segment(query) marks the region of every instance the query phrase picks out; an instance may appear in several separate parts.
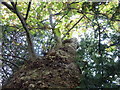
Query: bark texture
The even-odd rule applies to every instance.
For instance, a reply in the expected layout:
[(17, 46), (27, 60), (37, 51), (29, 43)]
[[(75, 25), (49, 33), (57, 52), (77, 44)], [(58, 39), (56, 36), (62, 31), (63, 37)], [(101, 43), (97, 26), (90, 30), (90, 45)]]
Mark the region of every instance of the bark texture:
[(3, 88), (3, 90), (6, 88), (18, 88), (20, 89), (31, 88), (29, 89), (34, 88), (74, 88), (78, 86), (79, 86), (81, 72), (74, 59), (76, 54), (76, 50), (77, 46), (76, 39), (71, 39), (64, 41), (63, 40), (63, 45), (59, 48), (56, 50), (54, 49), (49, 52), (48, 53), (46, 56), (37, 58), (37, 59), (32, 62), (27, 63), (22, 66), (16, 73), (14, 73), (13, 77)]

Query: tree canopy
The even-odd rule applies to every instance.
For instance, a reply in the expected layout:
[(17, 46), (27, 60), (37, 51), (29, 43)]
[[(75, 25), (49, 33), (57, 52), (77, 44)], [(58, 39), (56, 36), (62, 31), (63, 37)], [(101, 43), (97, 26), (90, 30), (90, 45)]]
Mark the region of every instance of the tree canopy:
[(76, 88), (118, 88), (120, 85), (120, 28), (120, 2), (38, 2), (36, 3), (31, 0), (28, 2), (14, 2), (10, 0), (10, 2), (1, 2), (2, 5), (0, 17), (1, 21), (0, 26), (1, 26), (0, 35), (0, 47), (1, 45), (0, 61), (2, 61), (1, 74), (0, 72), (2, 84), (4, 84), (7, 82), (14, 72), (16, 72), (20, 66), (24, 64), (26, 61), (33, 60), (40, 56), (45, 56), (47, 52), (48, 52), (54, 47), (59, 47), (62, 43), (63, 40), (69, 39), (75, 37), (78, 39), (79, 46), (77, 50), (77, 55), (75, 59), (77, 63), (82, 71), (82, 77), (80, 85)]

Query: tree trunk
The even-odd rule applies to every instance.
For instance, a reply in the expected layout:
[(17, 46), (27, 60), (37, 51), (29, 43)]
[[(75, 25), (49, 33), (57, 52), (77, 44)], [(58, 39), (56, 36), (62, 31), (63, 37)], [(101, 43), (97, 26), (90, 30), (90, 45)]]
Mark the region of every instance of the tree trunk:
[(55, 50), (53, 50), (47, 54), (47, 55), (43, 57), (39, 57), (38, 59), (33, 62), (29, 62), (22, 66), (17, 72), (13, 74), (13, 78), (5, 85), (4, 84), (3, 90), (6, 88), (17, 88), (21, 89), (26, 88), (74, 88), (78, 86), (79, 86), (81, 71), (75, 62), (74, 57), (75, 59), (76, 51), (75, 39), (70, 39), (66, 41), (64, 41), (63, 46)]

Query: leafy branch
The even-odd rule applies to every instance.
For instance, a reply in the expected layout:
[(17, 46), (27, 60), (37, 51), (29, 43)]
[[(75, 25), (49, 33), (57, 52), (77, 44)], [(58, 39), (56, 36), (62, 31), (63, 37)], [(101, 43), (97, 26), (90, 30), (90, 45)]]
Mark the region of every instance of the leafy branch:
[[(27, 25), (26, 20), (28, 16), (28, 13), (30, 9), (31, 1), (33, 0), (30, 0), (28, 7), (27, 13), (25, 18), (21, 15), (17, 8), (15, 3), (13, 2), (11, 2), (12, 6), (10, 5), (6, 2), (2, 2), (3, 6), (4, 5), (10, 10), (17, 15), (22, 24), (22, 25), (25, 30), (27, 39), (28, 47), (28, 51), (30, 55), (30, 59), (35, 60), (36, 59), (36, 55), (34, 50), (33, 43), (31, 39), (30, 32), (29, 34), (29, 29)], [(10, 1), (11, 1), (12, 0), (10, 0)]]

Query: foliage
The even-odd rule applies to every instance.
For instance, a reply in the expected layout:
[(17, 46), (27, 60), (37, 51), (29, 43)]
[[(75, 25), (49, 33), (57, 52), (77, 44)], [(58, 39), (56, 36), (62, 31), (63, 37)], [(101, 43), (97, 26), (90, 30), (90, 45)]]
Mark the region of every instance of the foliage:
[[(118, 70), (120, 69), (119, 66), (120, 61), (119, 60), (119, 53), (118, 55), (119, 50), (117, 48), (113, 48), (113, 46), (109, 47), (108, 48), (106, 43), (104, 44), (101, 43), (101, 47), (103, 48), (100, 49), (102, 53), (100, 55), (98, 51), (99, 48), (97, 44), (98, 44), (98, 40), (97, 40), (94, 38), (89, 37), (92, 35), (91, 33), (90, 36), (88, 34), (87, 37), (81, 39), (80, 46), (80, 47), (77, 54), (78, 54), (76, 58), (78, 64), (82, 70), (83, 74), (80, 86), (78, 87), (81, 88), (117, 88), (119, 87), (115, 84), (120, 82), (115, 82), (117, 78), (119, 78), (120, 71)], [(110, 49), (110, 51), (109, 52), (106, 50)]]
[[(80, 42), (80, 46), (78, 50), (78, 55), (76, 58), (77, 62), (82, 70), (83, 70), (83, 76), (81, 81), (81, 85), (78, 87), (91, 88), (108, 87), (110, 88), (117, 87), (116, 83), (114, 83), (116, 79), (120, 77), (119, 74), (120, 74), (119, 67), (118, 68), (120, 60), (119, 62), (120, 56), (119, 57), (120, 42), (119, 44), (120, 38), (120, 31), (118, 23), (120, 17), (119, 13), (120, 13), (119, 9), (120, 5), (119, 3), (111, 2), (40, 2), (36, 3), (32, 3), (31, 6), (28, 17), (26, 21), (29, 31), (32, 40), (34, 45), (34, 49), (37, 56), (44, 56), (47, 52), (53, 48), (56, 42), (55, 41), (55, 34), (63, 40), (68, 38), (77, 37)], [(1, 20), (2, 24), (0, 24), (2, 27), (2, 41), (0, 41), (2, 44), (2, 59), (0, 56), (0, 58), (3, 62), (2, 72), (3, 74), (3, 85), (9, 77), (17, 70), (16, 67), (20, 67), (30, 56), (28, 50), (28, 43), (26, 39), (26, 33), (21, 23), (16, 14), (13, 13), (4, 6), (1, 9)], [(23, 17), (26, 17), (26, 13), (29, 2), (17, 2), (17, 6), (18, 10)], [(50, 14), (48, 10), (50, 8), (53, 16), (52, 19), (55, 26), (54, 28), (55, 32), (53, 35), (53, 33), (50, 21)]]

